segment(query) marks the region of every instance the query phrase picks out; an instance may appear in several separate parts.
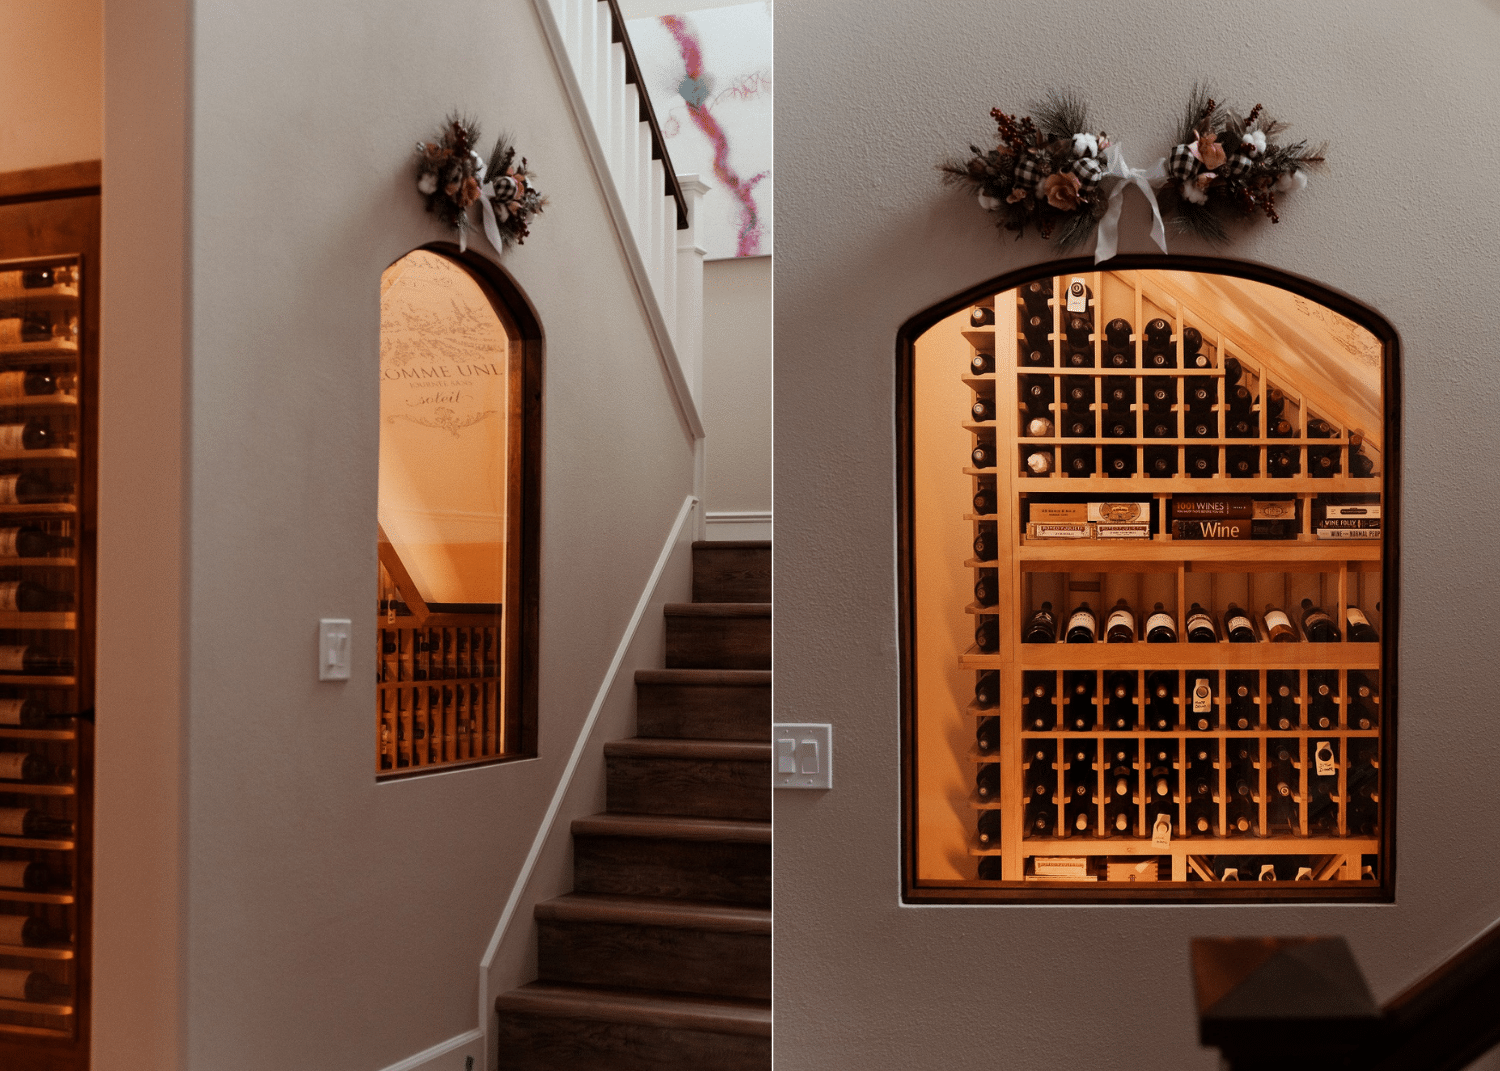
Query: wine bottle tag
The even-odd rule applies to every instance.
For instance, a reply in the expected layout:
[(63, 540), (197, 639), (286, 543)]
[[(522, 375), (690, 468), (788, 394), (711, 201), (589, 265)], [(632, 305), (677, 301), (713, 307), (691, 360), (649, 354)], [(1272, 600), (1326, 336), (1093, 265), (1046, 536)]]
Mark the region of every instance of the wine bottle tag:
[(0, 860), (0, 887), (17, 889), (24, 888), (26, 871), (30, 863), (25, 860)]
[(1223, 882), (1232, 881), (1238, 881), (1238, 867), (1226, 867), (1223, 872), (1219, 880)]
[(1310, 867), (1299, 867), (1294, 880), (1299, 881), (1307, 881), (1312, 880), (1312, 871)]
[(1283, 628), (1290, 628), (1290, 623), (1288, 617), (1283, 611), (1277, 610), (1271, 610), (1266, 613), (1265, 618), (1266, 627), (1268, 632), (1274, 629)]
[(28, 808), (0, 808), (0, 835), (18, 837), (25, 836), (24, 822)]
[(0, 756), (0, 779), (7, 780), (20, 780), (22, 776), (22, 767), (29, 753), (21, 752), (2, 752)]
[(1277, 880), (1275, 868), (1273, 864), (1262, 864), (1258, 878), (1259, 881), (1273, 881)]
[(1085, 281), (1081, 278), (1075, 277), (1070, 282), (1067, 294), (1066, 310), (1070, 313), (1082, 313), (1087, 311), (1087, 289)]
[(1160, 813), (1155, 816), (1152, 834), (1152, 845), (1159, 847), (1166, 847), (1170, 845), (1172, 830), (1172, 823), (1170, 815)]
[(25, 424), (0, 424), (0, 451), (19, 451), (24, 449), (23, 438), (26, 426)]
[(24, 662), (27, 646), (23, 645), (0, 645), (0, 672), (11, 672), (18, 673), (24, 671)]
[(1212, 692), (1210, 683), (1207, 678), (1199, 678), (1195, 683), (1192, 696), (1193, 704), (1192, 710), (1194, 714), (1209, 714), (1212, 710)]
[(24, 930), (31, 917), (30, 915), (6, 914), (0, 916), (0, 945), (17, 947), (24, 945)]
[(1321, 776), (1331, 776), (1337, 774), (1337, 764), (1329, 741), (1317, 741), (1314, 755), (1316, 767), (1316, 775)]
[(27, 984), (34, 972), (22, 969), (0, 969), (0, 998), (21, 1001), (26, 1000)]
[(1356, 626), (1369, 626), (1369, 622), (1367, 617), (1362, 610), (1356, 607), (1346, 607), (1346, 618), (1348, 623), (1351, 627)]

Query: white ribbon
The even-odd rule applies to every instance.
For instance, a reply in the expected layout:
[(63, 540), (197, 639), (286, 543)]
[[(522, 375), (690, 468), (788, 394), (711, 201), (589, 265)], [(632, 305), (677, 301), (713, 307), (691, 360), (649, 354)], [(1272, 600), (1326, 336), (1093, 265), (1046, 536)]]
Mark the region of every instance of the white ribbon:
[(1153, 188), (1163, 186), (1168, 180), (1165, 157), (1149, 170), (1130, 168), (1125, 162), (1119, 146), (1112, 144), (1106, 150), (1107, 165), (1103, 179), (1118, 179), (1109, 195), (1107, 210), (1098, 225), (1094, 260), (1096, 264), (1115, 257), (1118, 245), (1118, 225), (1123, 206), (1123, 197), (1126, 187), (1133, 185), (1140, 189), (1151, 206), (1154, 218), (1150, 236), (1163, 253), (1167, 252), (1165, 228)]
[[(475, 152), (476, 164), (476, 179), (480, 182), (481, 196), (479, 200), (481, 211), (483, 233), (496, 252), (497, 257), (503, 255), (504, 247), (491, 201), (495, 194), (494, 183), (485, 181), (487, 165)], [(459, 233), (460, 252), (467, 251), (467, 228), (460, 228)]]

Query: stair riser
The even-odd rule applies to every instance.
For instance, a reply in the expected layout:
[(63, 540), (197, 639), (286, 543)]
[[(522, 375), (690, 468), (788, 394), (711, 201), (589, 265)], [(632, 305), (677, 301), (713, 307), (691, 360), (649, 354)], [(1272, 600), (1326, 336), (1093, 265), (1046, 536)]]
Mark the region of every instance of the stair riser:
[(760, 844), (587, 835), (574, 833), (575, 891), (582, 892), (703, 900), (763, 907), (770, 905), (770, 845)]
[(499, 1015), (500, 1071), (765, 1071), (771, 1064), (769, 1037), (708, 1033), (650, 1026), (510, 1014)]
[(694, 615), (666, 617), (666, 668), (701, 669), (744, 669), (765, 670), (771, 668), (771, 621), (769, 617), (719, 617)]
[(637, 734), (641, 737), (728, 740), (770, 740), (771, 690), (768, 686), (637, 684)]
[(678, 815), (687, 818), (741, 818), (756, 822), (771, 821), (771, 762), (698, 761), (690, 759), (653, 759), (617, 756), (607, 759), (607, 797), (610, 813)]
[(693, 549), (693, 602), (771, 602), (771, 553), (769, 547), (708, 547), (700, 544)]
[(769, 934), (730, 933), (680, 928), (552, 919), (539, 921), (539, 972), (541, 981), (615, 988), (646, 989), (693, 995), (755, 999), (770, 999), (771, 941)]

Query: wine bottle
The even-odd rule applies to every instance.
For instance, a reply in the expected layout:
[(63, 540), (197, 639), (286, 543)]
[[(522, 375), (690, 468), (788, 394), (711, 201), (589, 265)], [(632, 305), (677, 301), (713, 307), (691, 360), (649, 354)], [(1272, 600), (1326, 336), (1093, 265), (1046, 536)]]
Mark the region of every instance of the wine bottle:
[(1257, 415), (1253, 413), (1236, 413), (1231, 411), (1227, 420), (1225, 433), (1228, 438), (1254, 438), (1259, 436), (1259, 423)]
[(1103, 447), (1103, 462), (1105, 475), (1112, 478), (1128, 478), (1134, 476), (1136, 465), (1136, 449), (1132, 446), (1114, 445)]
[(1337, 725), (1337, 706), (1334, 694), (1336, 683), (1336, 672), (1332, 686), (1327, 680), (1315, 681), (1314, 676), (1319, 671), (1309, 671), (1309, 710), (1308, 719), (1310, 727), (1322, 730), (1331, 729)]
[(58, 609), (72, 599), (63, 593), (53, 592), (31, 581), (23, 580), (0, 581), (0, 612), (41, 612)]
[(1147, 417), (1146, 429), (1145, 434), (1147, 438), (1165, 439), (1175, 437), (1176, 429), (1176, 418), (1174, 414), (1154, 414)]
[(1264, 410), (1268, 424), (1280, 420), (1285, 412), (1286, 399), (1283, 391), (1277, 387), (1268, 384), (1264, 406)]
[(1252, 622), (1248, 614), (1239, 608), (1236, 603), (1230, 602), (1224, 616), (1226, 635), (1230, 643), (1253, 643), (1257, 641)]
[(1184, 425), (1186, 438), (1214, 438), (1217, 434), (1217, 417), (1212, 411), (1203, 411), (1195, 412), (1191, 411), (1186, 414)]
[(971, 407), (971, 416), (975, 422), (983, 422), (995, 420), (995, 412), (993, 400), (978, 396)]
[(1095, 400), (1094, 379), (1083, 376), (1068, 376), (1063, 379), (1062, 388), (1066, 406), (1071, 411), (1087, 411)]
[(43, 862), (22, 860), (0, 860), (0, 887), (36, 892), (46, 892), (61, 887), (61, 881)]
[(1114, 350), (1125, 350), (1130, 346), (1132, 327), (1128, 320), (1121, 318), (1114, 318), (1105, 325), (1105, 343)]
[(980, 652), (990, 653), (998, 649), (998, 626), (997, 619), (992, 616), (982, 616), (974, 634), (975, 645)]
[(1190, 672), (1188, 677), (1191, 714), (1188, 720), (1190, 727), (1198, 731), (1208, 731), (1213, 728), (1215, 699), (1213, 683), (1209, 676), (1201, 673), (1197, 674)]
[(1105, 414), (1103, 426), (1103, 435), (1107, 438), (1129, 438), (1135, 436), (1136, 426), (1136, 417), (1134, 413), (1128, 412), (1109, 412)]
[(973, 500), (974, 513), (981, 515), (994, 515), (997, 501), (995, 486), (989, 484), (981, 484), (975, 494)]
[(1142, 385), (1146, 409), (1151, 412), (1169, 412), (1177, 399), (1176, 385), (1170, 377), (1147, 377)]
[(977, 376), (992, 373), (994, 369), (994, 359), (993, 354), (984, 352), (976, 351), (971, 359), (970, 369), (972, 374)]
[(977, 822), (976, 839), (978, 845), (982, 850), (996, 847), (1000, 844), (1001, 828), (1001, 812), (994, 810), (980, 811)]
[(1136, 724), (1136, 673), (1125, 671), (1113, 671), (1106, 680), (1107, 704), (1105, 722), (1108, 728), (1117, 731), (1129, 731)]
[(23, 423), (14, 423), (0, 424), (0, 451), (36, 450), (47, 449), (54, 445), (54, 438), (51, 430), (47, 423), (39, 419), (34, 418)]
[(1218, 637), (1212, 616), (1195, 601), (1191, 606), (1187, 615), (1186, 624), (1188, 643), (1217, 643)]
[(998, 537), (993, 527), (985, 527), (980, 530), (974, 541), (973, 547), (976, 559), (983, 561), (994, 561), (998, 551)]
[(1132, 643), (1135, 639), (1135, 618), (1125, 600), (1121, 597), (1106, 619), (1106, 643)]
[(993, 444), (981, 442), (976, 444), (972, 451), (971, 456), (972, 463), (975, 468), (989, 468), (994, 467), (995, 459), (995, 448)]
[(1021, 365), (1028, 367), (1053, 367), (1053, 356), (1050, 343), (1045, 343), (1040, 346), (1023, 348), (1021, 352)]
[(979, 880), (992, 881), (1004, 880), (1002, 857), (989, 855), (978, 858), (977, 876)]
[(1053, 296), (1053, 288), (1050, 280), (1029, 283), (1020, 288), (1021, 297), (1026, 309), (1033, 314), (1045, 315), (1049, 309), (1049, 303)]
[[(1063, 424), (1063, 436), (1076, 438), (1093, 437), (1095, 424), (1095, 419), (1092, 411), (1068, 411)], [(1067, 468), (1068, 464), (1066, 460), (1063, 465)]]
[(0, 699), (0, 727), (39, 728), (47, 725), (50, 720), (44, 706), (39, 702), (29, 698), (12, 697)]
[(1023, 632), (1023, 643), (1055, 643), (1057, 636), (1057, 623), (1050, 601), (1044, 601), (1039, 609), (1031, 615)]
[(43, 369), (0, 371), (0, 404), (14, 403), (26, 397), (55, 395), (57, 388), (56, 380), (50, 371)]
[(1147, 777), (1147, 821), (1149, 827), (1154, 828), (1158, 817), (1164, 815), (1168, 817), (1175, 832), (1177, 823), (1176, 772), (1173, 768), (1170, 753), (1164, 749), (1157, 749), (1152, 758)]
[(1168, 731), (1177, 723), (1177, 673), (1168, 671), (1156, 671), (1148, 675), (1146, 683), (1148, 699), (1147, 724), (1152, 731)]
[(43, 314), (30, 313), (20, 316), (0, 318), (0, 345), (13, 345), (49, 341), (53, 336), (53, 326), (50, 318)]
[(1028, 436), (1035, 438), (1053, 437), (1054, 427), (1049, 417), (1036, 417), (1027, 422), (1025, 431)]
[(1349, 714), (1349, 724), (1353, 727), (1366, 730), (1376, 727), (1378, 723), (1378, 716), (1373, 705), (1373, 689), (1367, 677), (1362, 673), (1351, 672), (1349, 676), (1349, 687), (1352, 694), (1352, 702)]
[(1248, 387), (1242, 384), (1226, 385), (1225, 396), (1226, 408), (1230, 414), (1240, 416), (1250, 416), (1254, 402), (1254, 394)]
[(1178, 366), (1175, 353), (1170, 349), (1161, 349), (1152, 347), (1148, 344), (1144, 350), (1144, 367), (1152, 369), (1173, 369)]
[(1256, 447), (1239, 446), (1226, 448), (1225, 459), (1227, 473), (1230, 478), (1251, 478), (1259, 475), (1260, 450)]
[(1288, 617), (1283, 611), (1271, 604), (1266, 605), (1263, 619), (1265, 630), (1270, 643), (1295, 642), (1296, 636)]
[(1056, 772), (1045, 752), (1037, 751), (1031, 754), (1029, 763), (1024, 773), (1024, 779), (1028, 802), (1051, 804), (1056, 790)]
[(1106, 407), (1111, 412), (1128, 412), (1136, 397), (1135, 381), (1127, 377), (1109, 377), (1104, 380), (1102, 385)]
[(1378, 642), (1379, 638), (1375, 630), (1362, 610), (1352, 605), (1346, 608), (1347, 642)]
[(1039, 450), (1029, 454), (1026, 459), (1027, 475), (1034, 477), (1041, 477), (1049, 475), (1053, 469), (1053, 455), (1051, 450)]
[(1267, 476), (1274, 478), (1287, 478), (1300, 474), (1300, 465), (1299, 452), (1296, 447), (1290, 448), (1269, 448), (1267, 454)]
[[(1064, 330), (1067, 341), (1075, 348), (1082, 349), (1089, 347), (1092, 324), (1089, 318), (1076, 314), (1070, 314), (1064, 318)], [(1092, 363), (1092, 354), (1090, 353), (1090, 363)]]
[(1212, 379), (1205, 377), (1188, 377), (1184, 383), (1184, 391), (1187, 408), (1194, 413), (1212, 409), (1217, 400), (1217, 391)]
[(1049, 674), (1027, 674), (1028, 679), (1025, 689), (1025, 710), (1023, 714), (1023, 722), (1031, 731), (1046, 731), (1057, 728), (1056, 708), (1052, 701), (1052, 692), (1054, 685), (1054, 678)]
[(989, 572), (982, 572), (976, 581), (974, 587), (975, 602), (982, 607), (994, 606), (998, 600), (998, 580), (996, 574)]
[(1341, 472), (1340, 457), (1341, 450), (1337, 447), (1310, 447), (1308, 449), (1308, 476), (1315, 478), (1332, 478)]
[(1064, 366), (1074, 369), (1091, 368), (1095, 365), (1094, 355), (1091, 349), (1078, 349), (1067, 351), (1063, 361)]
[(1050, 350), (1050, 336), (1052, 325), (1052, 319), (1050, 314), (1031, 313), (1021, 315), (1021, 329), (1028, 348), (1040, 350), (1045, 349)]
[(73, 493), (70, 484), (62, 483), (54, 486), (45, 471), (33, 470), (24, 472), (0, 475), (0, 504), (31, 504), (61, 499)]
[(995, 313), (993, 308), (982, 306), (976, 306), (971, 309), (970, 320), (971, 328), (979, 328), (995, 324)]
[(1065, 717), (1067, 725), (1072, 732), (1087, 732), (1094, 728), (1096, 720), (1095, 689), (1095, 675), (1091, 672), (1069, 672), (1064, 681), (1068, 690), (1068, 698)]
[(1231, 387), (1240, 383), (1243, 376), (1243, 364), (1235, 357), (1226, 357), (1223, 362), (1224, 375), (1226, 387)]
[(1308, 438), (1329, 439), (1337, 437), (1338, 431), (1332, 424), (1322, 418), (1310, 417), (1307, 426), (1307, 434)]
[(994, 670), (982, 671), (978, 676), (974, 689), (975, 705), (982, 709), (988, 709), (994, 707), (998, 701), (998, 671)]
[(1098, 619), (1089, 606), (1088, 602), (1084, 601), (1071, 613), (1066, 632), (1066, 642), (1070, 644), (1096, 642), (1098, 630)]
[(27, 752), (0, 752), (0, 780), (17, 781), (29, 783), (39, 783), (51, 781), (65, 781), (71, 778), (72, 768), (66, 765), (54, 765), (39, 755)]
[(0, 645), (0, 673), (18, 673), (30, 675), (66, 675), (72, 672), (72, 660), (66, 656), (50, 654), (46, 649), (33, 645)]
[(1187, 476), (1195, 478), (1208, 478), (1217, 474), (1218, 468), (1218, 451), (1216, 447), (1194, 446), (1185, 448), (1185, 463)]
[(976, 727), (976, 749), (981, 753), (988, 753), (995, 750), (998, 746), (999, 740), (999, 721), (997, 717), (990, 716), (979, 718)]
[(1177, 466), (1177, 451), (1175, 447), (1159, 446), (1146, 446), (1144, 452), (1145, 471), (1148, 476), (1154, 478), (1167, 478), (1175, 475)]
[(1230, 727), (1237, 730), (1248, 730), (1258, 723), (1256, 696), (1257, 675), (1256, 671), (1230, 671), (1227, 678), (1228, 696), (1227, 721)]
[(55, 839), (69, 839), (74, 836), (75, 826), (71, 820), (47, 815), (31, 808), (0, 807), (0, 836)]
[(1357, 478), (1368, 478), (1374, 475), (1375, 464), (1372, 458), (1363, 452), (1364, 442), (1363, 436), (1358, 433), (1351, 433), (1349, 437), (1349, 468), (1351, 476)]
[(1056, 807), (1052, 804), (1029, 803), (1027, 808), (1028, 816), (1028, 836), (1035, 837), (1047, 837), (1052, 835), (1056, 820)]
[(38, 971), (23, 969), (0, 968), (0, 999), (46, 1004), (53, 1004), (66, 1000), (69, 990), (66, 985), (54, 981), (47, 975)]
[(17, 947), (35, 947), (65, 942), (69, 939), (66, 931), (55, 929), (44, 919), (29, 915), (13, 914), (0, 915), (0, 946)]
[(1302, 627), (1308, 643), (1324, 643), (1339, 642), (1340, 634), (1331, 615), (1313, 604), (1310, 599), (1303, 599), (1301, 604), (1302, 610)]
[(1297, 727), (1300, 719), (1299, 708), (1294, 691), (1294, 685), (1284, 680), (1273, 683), (1268, 673), (1268, 687), (1270, 695), (1270, 701), (1267, 719), (1269, 723), (1279, 730), (1289, 730)]
[(1146, 642), (1151, 643), (1177, 643), (1177, 636), (1174, 619), (1170, 613), (1165, 610), (1161, 602), (1157, 602), (1147, 620), (1146, 625)]
[(1076, 479), (1087, 478), (1094, 473), (1095, 452), (1092, 446), (1077, 446), (1075, 447), (1065, 447), (1063, 451), (1064, 469), (1069, 478)]
[(981, 800), (990, 800), (998, 797), (1000, 782), (1000, 767), (996, 764), (980, 764), (976, 776), (976, 796)]

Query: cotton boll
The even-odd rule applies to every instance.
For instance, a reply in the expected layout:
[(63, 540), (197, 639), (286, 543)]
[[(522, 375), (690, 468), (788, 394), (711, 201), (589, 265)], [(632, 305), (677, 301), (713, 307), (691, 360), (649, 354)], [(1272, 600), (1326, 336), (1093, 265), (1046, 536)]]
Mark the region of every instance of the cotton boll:
[(1002, 203), (999, 199), (993, 197), (982, 191), (978, 192), (978, 202), (981, 208), (986, 211), (994, 211), (1000, 208)]
[(1097, 155), (1099, 148), (1097, 136), (1087, 133), (1074, 133), (1072, 140), (1073, 154), (1080, 156), (1092, 157)]
[(420, 176), (417, 185), (420, 193), (424, 195), (430, 195), (436, 192), (438, 181), (436, 174), (429, 172)]
[(1259, 155), (1265, 151), (1266, 143), (1266, 135), (1263, 130), (1257, 129), (1246, 133), (1242, 137), (1242, 145), (1246, 146), (1252, 155)]
[(1208, 198), (1206, 190), (1201, 189), (1192, 181), (1186, 181), (1181, 184), (1180, 191), (1184, 200), (1197, 205), (1205, 204)]
[(1285, 173), (1278, 179), (1274, 186), (1275, 192), (1287, 192), (1304, 188), (1308, 182), (1305, 172), (1298, 170)]

